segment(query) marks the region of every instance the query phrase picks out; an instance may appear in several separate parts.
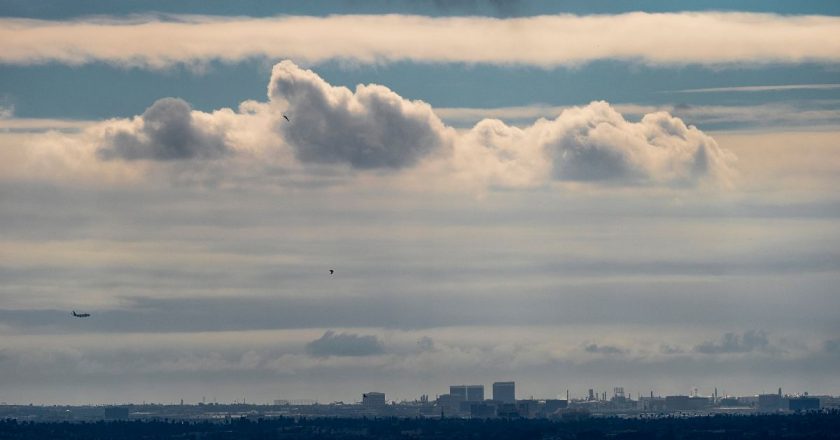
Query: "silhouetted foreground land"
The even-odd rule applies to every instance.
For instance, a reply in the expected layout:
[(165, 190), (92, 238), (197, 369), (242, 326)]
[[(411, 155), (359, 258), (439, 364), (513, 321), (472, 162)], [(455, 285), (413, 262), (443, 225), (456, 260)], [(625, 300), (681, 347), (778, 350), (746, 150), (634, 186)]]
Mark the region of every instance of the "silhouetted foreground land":
[(140, 421), (60, 422), (20, 422), (13, 420), (0, 421), (0, 438), (5, 439), (268, 439), (461, 439), (469, 438), (496, 439), (681, 439), (840, 439), (840, 411), (792, 415), (723, 416), (646, 419), (597, 418), (569, 421), (534, 420), (402, 419), (282, 418), (266, 420), (239, 419), (226, 422)]

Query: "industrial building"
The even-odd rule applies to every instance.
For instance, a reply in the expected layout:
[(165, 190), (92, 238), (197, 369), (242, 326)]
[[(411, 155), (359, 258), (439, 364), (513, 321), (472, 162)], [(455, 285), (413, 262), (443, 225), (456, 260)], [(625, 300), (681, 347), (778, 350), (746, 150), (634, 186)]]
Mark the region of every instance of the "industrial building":
[(709, 408), (711, 404), (711, 400), (705, 397), (695, 396), (676, 395), (674, 396), (665, 396), (665, 406), (668, 411), (695, 411)]
[(779, 394), (760, 394), (758, 397), (758, 410), (764, 412), (774, 412), (782, 410), (787, 409), (787, 405), (780, 392)]

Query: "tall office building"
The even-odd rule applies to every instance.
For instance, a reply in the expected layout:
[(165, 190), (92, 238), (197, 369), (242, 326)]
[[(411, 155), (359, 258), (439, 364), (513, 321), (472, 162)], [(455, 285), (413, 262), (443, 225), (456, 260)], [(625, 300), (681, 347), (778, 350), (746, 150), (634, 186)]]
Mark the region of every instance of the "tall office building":
[(472, 402), (484, 400), (484, 385), (454, 385), (450, 387), (450, 394), (455, 399), (462, 401), (470, 401)]
[(461, 401), (467, 401), (467, 385), (454, 385), (450, 386), (450, 390), (449, 394), (453, 399)]
[(484, 385), (468, 385), (467, 388), (467, 401), (476, 402), (480, 402), (484, 400)]
[(497, 382), (493, 383), (493, 400), (499, 401), (505, 403), (515, 403), (515, 382), (512, 381), (508, 382)]

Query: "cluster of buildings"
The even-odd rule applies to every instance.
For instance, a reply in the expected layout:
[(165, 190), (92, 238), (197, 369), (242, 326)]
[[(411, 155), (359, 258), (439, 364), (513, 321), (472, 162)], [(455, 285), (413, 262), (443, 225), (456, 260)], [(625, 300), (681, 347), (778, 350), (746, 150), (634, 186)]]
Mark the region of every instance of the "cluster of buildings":
[[(780, 388), (776, 394), (760, 394), (756, 396), (734, 397), (718, 397), (716, 392), (713, 396), (705, 396), (693, 395), (689, 396), (641, 397), (638, 404), (644, 411), (661, 411), (668, 412), (691, 411), (707, 411), (737, 413), (742, 412), (753, 412), (766, 413), (790, 411), (792, 412), (818, 410), (825, 406), (829, 406), (834, 400), (826, 396), (822, 398), (813, 396), (807, 394), (794, 396), (788, 395), (783, 395)], [(827, 402), (823, 406), (823, 400)]]
[(449, 394), (440, 395), (435, 401), (440, 417), (470, 417), (481, 418), (504, 417), (546, 417), (558, 410), (568, 406), (568, 400), (553, 399), (539, 400), (530, 399), (526, 400), (516, 400), (515, 382), (495, 382), (492, 386), (492, 397), (485, 400), (484, 385), (450, 385)]
[(652, 391), (649, 396), (638, 395), (635, 400), (626, 395), (622, 387), (616, 387), (609, 398), (606, 392), (600, 392), (590, 389), (586, 398), (570, 399), (567, 391), (565, 399), (516, 399), (515, 381), (493, 383), (491, 396), (485, 396), (484, 385), (453, 385), (449, 387), (449, 393), (441, 395), (431, 402), (425, 394), (419, 401), (387, 403), (385, 393), (373, 392), (363, 394), (361, 409), (371, 415), (399, 415), (402, 409), (411, 408), (422, 416), (486, 418), (553, 418), (578, 417), (584, 415), (622, 415), (696, 413), (724, 413), (737, 414), (810, 411), (828, 407), (837, 407), (840, 402), (830, 396), (783, 395), (780, 388), (777, 393), (742, 397), (719, 397), (716, 389), (712, 396), (700, 396), (696, 391), (691, 395), (654, 396)]
[(655, 394), (630, 396), (620, 387), (614, 388), (609, 396), (607, 392), (590, 389), (584, 397), (570, 398), (567, 390), (565, 399), (517, 399), (515, 381), (493, 383), (490, 395), (486, 395), (484, 385), (451, 385), (448, 392), (431, 400), (427, 394), (414, 401), (388, 402), (385, 392), (364, 392), (360, 402), (351, 403), (337, 402), (321, 404), (311, 400), (277, 400), (271, 405), (237, 403), (229, 404), (212, 403), (184, 404), (133, 404), (118, 406), (44, 406), (0, 404), (0, 419), (9, 418), (34, 421), (122, 420), (126, 419), (227, 420), (234, 418), (317, 417), (480, 418), (525, 418), (574, 419), (591, 416), (656, 417), (663, 415), (682, 415), (780, 413), (840, 409), (840, 397), (799, 395), (785, 395), (780, 388), (777, 393), (740, 397), (718, 396), (717, 389), (711, 396), (701, 396), (696, 390), (690, 395), (655, 396)]

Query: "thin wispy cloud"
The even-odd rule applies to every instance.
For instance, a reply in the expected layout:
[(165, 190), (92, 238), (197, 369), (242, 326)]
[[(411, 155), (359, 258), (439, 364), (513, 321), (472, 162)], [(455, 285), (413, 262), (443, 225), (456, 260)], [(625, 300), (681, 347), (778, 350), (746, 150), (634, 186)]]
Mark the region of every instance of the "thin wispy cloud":
[(4, 105), (0, 104), (0, 123), (4, 121), (5, 120), (12, 118), (14, 115), (14, 106), (8, 105)]
[(694, 64), (835, 62), (840, 61), (840, 41), (835, 37), (840, 18), (827, 16), (785, 16), (770, 14), (709, 12), (699, 13), (634, 13), (614, 15), (559, 15), (501, 19), (481, 17), (430, 17), (403, 15), (339, 15), (324, 17), (291, 16), (268, 18), (193, 16), (174, 16), (165, 21), (155, 18), (123, 18), (109, 17), (85, 20), (59, 21), (8, 18), (0, 20), (0, 62), (11, 64), (40, 64), (54, 62), (76, 65), (98, 61), (139, 67), (162, 68), (178, 64), (198, 64), (213, 60), (236, 62), (255, 57), (272, 59), (287, 58), (309, 63), (346, 59), (358, 63), (384, 63), (398, 61), (535, 65), (545, 67), (578, 65), (599, 59), (620, 59), (654, 65), (675, 65)]
[(17, 118), (10, 112), (8, 118), (0, 118), (0, 131), (11, 132), (41, 132), (53, 130), (72, 132), (77, 132), (99, 121), (44, 118)]
[(790, 84), (786, 85), (774, 85), (752, 86), (723, 87), (688, 89), (668, 91), (670, 93), (708, 93), (731, 92), (756, 92), (779, 91), (802, 90), (829, 90), (840, 89), (840, 84)]

